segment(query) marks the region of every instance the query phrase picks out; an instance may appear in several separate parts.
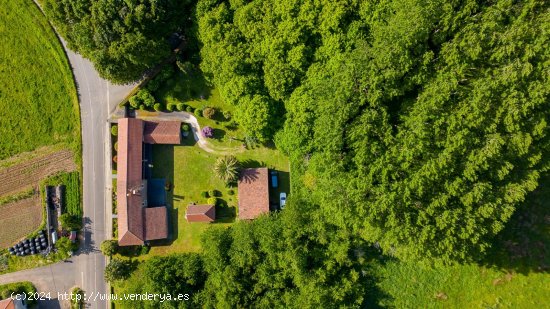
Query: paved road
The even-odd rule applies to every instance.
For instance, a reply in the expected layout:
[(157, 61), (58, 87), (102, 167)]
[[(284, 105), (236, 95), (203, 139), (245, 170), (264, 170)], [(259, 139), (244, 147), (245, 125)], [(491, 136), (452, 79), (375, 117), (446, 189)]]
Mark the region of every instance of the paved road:
[[(69, 50), (67, 52), (77, 84), (81, 111), (83, 164), (83, 191), (84, 237), (79, 256), (75, 260), (76, 271), (74, 275), (78, 286), (82, 287), (86, 293), (107, 293), (107, 286), (103, 278), (105, 263), (105, 258), (98, 249), (102, 241), (111, 237), (111, 189), (109, 133), (107, 120), (110, 113), (115, 109), (117, 105), (135, 85), (115, 86), (100, 78), (90, 62)], [(94, 302), (90, 304), (92, 308), (107, 308), (107, 303)]]
[(76, 271), (76, 263), (73, 261), (68, 261), (28, 270), (0, 275), (0, 283), (8, 283), (26, 281), (32, 281), (38, 291), (48, 293), (43, 296), (51, 297), (51, 301), (39, 301), (39, 308), (64, 308), (68, 306), (68, 301), (63, 301), (62, 297), (58, 297), (58, 293), (68, 293), (75, 284), (73, 278)]
[[(63, 262), (43, 267), (4, 275), (0, 275), (0, 283), (8, 283), (22, 281), (32, 281), (40, 292), (50, 292), (53, 298), (57, 299), (58, 293), (68, 292), (70, 288), (76, 285), (80, 287), (88, 294), (107, 293), (107, 286), (104, 280), (105, 259), (99, 250), (99, 246), (104, 239), (111, 238), (111, 188), (109, 135), (107, 119), (109, 114), (115, 110), (116, 106), (131, 90), (136, 85), (115, 86), (100, 78), (90, 62), (66, 48), (77, 85), (81, 112), (83, 164), (83, 199), (84, 235), (81, 248), (75, 257), (68, 262)], [(54, 301), (49, 302), (39, 301), (39, 308), (55, 308), (66, 307), (69, 303)], [(96, 301), (88, 303), (88, 308), (96, 308), (103, 309), (109, 307), (107, 302)]]

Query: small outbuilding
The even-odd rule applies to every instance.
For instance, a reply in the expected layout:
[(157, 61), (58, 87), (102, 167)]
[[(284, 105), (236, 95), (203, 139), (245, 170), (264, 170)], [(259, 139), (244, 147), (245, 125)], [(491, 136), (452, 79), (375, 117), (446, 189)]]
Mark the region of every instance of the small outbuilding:
[(215, 221), (215, 205), (188, 205), (185, 216), (188, 222), (211, 222)]

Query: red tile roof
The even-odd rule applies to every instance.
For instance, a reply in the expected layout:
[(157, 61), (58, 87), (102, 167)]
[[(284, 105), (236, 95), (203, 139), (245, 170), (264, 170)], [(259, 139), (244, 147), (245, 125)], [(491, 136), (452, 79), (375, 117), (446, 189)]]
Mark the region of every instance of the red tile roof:
[(268, 175), (268, 168), (250, 168), (242, 170), (238, 184), (239, 206), (239, 219), (253, 219), (264, 213), (269, 213), (269, 198)]
[(13, 299), (9, 298), (8, 299), (2, 300), (0, 300), (0, 309), (15, 309), (15, 307)]
[(163, 207), (145, 208), (145, 240), (151, 240), (164, 239), (168, 237), (168, 224), (167, 209), (164, 205)]
[(146, 121), (145, 123), (143, 135), (145, 143), (154, 144), (181, 144), (181, 122), (175, 121)]
[(121, 118), (118, 123), (118, 142), (117, 165), (118, 169), (117, 184), (118, 241), (120, 246), (143, 245), (145, 240), (150, 240), (168, 238), (167, 207), (145, 208), (144, 199), (147, 193), (146, 184), (142, 178), (143, 143), (180, 144), (181, 122), (169, 121), (152, 122), (133, 118)]
[(213, 222), (215, 219), (215, 205), (188, 205), (185, 216), (188, 222)]
[(142, 177), (142, 152), (143, 130), (143, 121), (138, 119), (128, 118), (119, 119), (118, 126), (118, 140), (117, 165), (118, 169), (117, 176), (117, 202), (118, 224), (118, 241), (120, 246), (137, 245), (142, 245), (144, 240), (143, 229), (143, 201), (140, 190), (143, 186)]

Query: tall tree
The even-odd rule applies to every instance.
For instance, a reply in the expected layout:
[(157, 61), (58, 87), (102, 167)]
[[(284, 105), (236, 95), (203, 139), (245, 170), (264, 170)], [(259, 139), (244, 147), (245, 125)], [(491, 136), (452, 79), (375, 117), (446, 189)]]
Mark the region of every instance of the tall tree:
[(310, 67), (307, 80), (291, 96), (286, 105), (288, 113), (285, 128), (278, 136), (278, 145), (289, 153), (304, 174), (304, 184), (313, 190), (312, 197), (328, 220), (353, 229), (367, 240), (380, 243), (387, 251), (402, 257), (435, 257), (447, 259), (476, 260), (486, 251), (495, 235), (500, 232), (526, 194), (536, 188), (540, 174), (548, 169), (550, 148), (548, 130), (550, 85), (547, 72), (550, 54), (545, 46), (550, 44), (548, 3), (543, 1), (479, 3), (471, 1), (466, 5), (411, 0), (386, 2), (376, 8), (377, 19), (368, 20), (369, 38), (356, 45), (356, 49)]
[(147, 0), (133, 0), (129, 1), (107, 0), (92, 1), (88, 0), (67, 1), (63, 0), (43, 0), (43, 7), (46, 13), (70, 47), (92, 61), (101, 76), (115, 82), (122, 83), (136, 80), (148, 69), (157, 64), (170, 54), (171, 48), (168, 39), (174, 32), (185, 33), (190, 26), (193, 1), (187, 0), (169, 0), (165, 1)]

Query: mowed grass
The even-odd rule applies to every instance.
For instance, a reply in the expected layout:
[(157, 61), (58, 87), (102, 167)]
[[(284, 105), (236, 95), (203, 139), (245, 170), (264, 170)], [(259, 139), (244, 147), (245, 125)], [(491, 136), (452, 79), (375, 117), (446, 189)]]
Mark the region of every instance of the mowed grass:
[[(170, 245), (152, 247), (149, 255), (164, 255), (176, 252), (193, 252), (200, 251), (200, 235), (211, 225), (228, 225), (234, 222), (238, 213), (237, 187), (227, 188), (221, 180), (217, 178), (213, 171), (214, 163), (219, 156), (205, 151), (199, 147), (192, 141), (192, 137), (188, 137), (181, 146), (153, 145), (153, 177), (166, 179), (173, 183), (173, 190), (168, 195), (168, 203), (173, 203), (172, 222), (175, 240)], [(277, 150), (264, 147), (258, 147), (235, 155), (245, 167), (255, 167), (264, 166), (280, 170), (280, 187), (287, 192), (289, 187), (288, 174), (288, 159)], [(222, 194), (218, 199), (221, 205), (217, 210), (217, 223), (188, 223), (185, 218), (186, 206), (193, 202), (200, 204), (206, 203), (206, 199), (201, 196), (202, 191), (217, 190)], [(229, 189), (234, 191), (233, 196), (228, 193)]]
[(2, 0), (0, 15), (0, 134), (0, 160), (47, 145), (64, 144), (74, 150), (79, 158), (80, 139), (79, 110), (75, 87), (68, 62), (61, 45), (47, 21), (36, 5), (30, 0)]
[(505, 229), (495, 241), (492, 250), (481, 264), (472, 264), (430, 267), (415, 263), (405, 263), (397, 261), (390, 261), (375, 271), (381, 277), (377, 287), (382, 291), (379, 302), (398, 308), (547, 308), (550, 303), (550, 222), (550, 177), (546, 176), (540, 183), (539, 188), (530, 194), (524, 203), (518, 209)]

